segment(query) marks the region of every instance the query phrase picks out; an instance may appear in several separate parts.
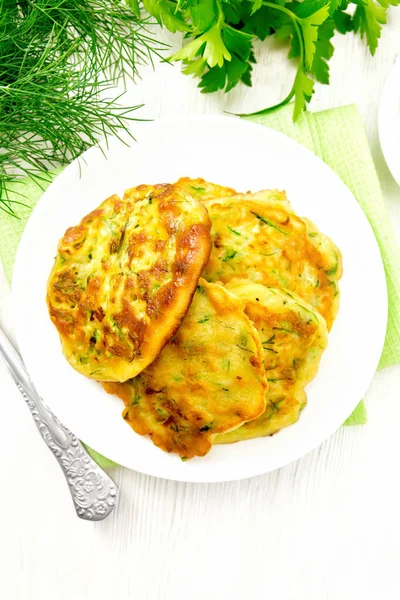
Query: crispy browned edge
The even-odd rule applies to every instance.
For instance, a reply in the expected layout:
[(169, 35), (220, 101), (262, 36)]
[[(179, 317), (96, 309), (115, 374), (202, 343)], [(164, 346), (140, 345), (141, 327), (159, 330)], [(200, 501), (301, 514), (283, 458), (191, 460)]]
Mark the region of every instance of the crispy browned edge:
[[(154, 336), (154, 328), (149, 326), (140, 328), (136, 317), (126, 301), (119, 316), (119, 327), (125, 325), (138, 339), (142, 357), (130, 362), (132, 366), (137, 365), (136, 369), (132, 369), (126, 379), (133, 377), (151, 363), (165, 345), (176, 332), (190, 305), (195, 291), (198, 280), (204, 267), (207, 263), (211, 252), (211, 238), (210, 234), (211, 224), (207, 211), (203, 206), (205, 221), (188, 227), (177, 237), (176, 248), (176, 260), (173, 266), (174, 271), (172, 281), (155, 294), (153, 301), (146, 306), (149, 316), (159, 315), (150, 322), (156, 324), (157, 334)], [(59, 332), (61, 339), (68, 338), (71, 333), (71, 322), (63, 317), (64, 311), (54, 308), (51, 303), (53, 275), (52, 270), (47, 287), (47, 302), (51, 319)], [(78, 226), (68, 229), (59, 243), (58, 252), (64, 243), (71, 244), (71, 235), (85, 232), (85, 222), (91, 217), (98, 217), (101, 213), (101, 206), (83, 218)], [(88, 377), (99, 380), (112, 380), (111, 378), (91, 377), (82, 364), (80, 372)], [(127, 357), (122, 352), (113, 361), (120, 361)], [(162, 202), (162, 196), (170, 192), (169, 187), (157, 197)], [(96, 286), (93, 284), (93, 302), (96, 300)], [(90, 298), (91, 289), (85, 299), (85, 306)], [(99, 320), (102, 321), (102, 310), (98, 310)], [(74, 325), (85, 321), (82, 313), (82, 321), (76, 320)], [(170, 203), (167, 196), (165, 211)], [(184, 290), (191, 293), (180, 293)], [(173, 313), (173, 319), (168, 315)], [(79, 366), (73, 363), (74, 368)], [(76, 299), (78, 303), (81, 297)]]

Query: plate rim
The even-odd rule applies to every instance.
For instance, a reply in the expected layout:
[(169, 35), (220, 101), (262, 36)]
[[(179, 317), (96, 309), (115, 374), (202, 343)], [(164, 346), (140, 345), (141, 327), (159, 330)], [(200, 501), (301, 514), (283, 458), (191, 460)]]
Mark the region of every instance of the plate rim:
[[(393, 94), (394, 89), (396, 92), (396, 100), (400, 106), (400, 53), (392, 65), (385, 81), (379, 102), (378, 115), (378, 132), (381, 149), (387, 166), (394, 180), (400, 187), (400, 167), (395, 159), (393, 145), (393, 115), (392, 106), (394, 101)], [(399, 109), (399, 123), (400, 121), (400, 107)], [(398, 145), (400, 149), (400, 140)]]
[[(210, 121), (231, 120), (241, 127), (262, 129), (266, 135), (281, 138), (282, 142), (291, 145), (296, 151), (312, 157), (319, 165), (322, 170), (329, 171), (339, 183), (347, 189), (359, 211), (361, 217), (367, 226), (374, 240), (374, 250), (379, 263), (379, 269), (384, 285), (380, 291), (385, 308), (382, 320), (379, 350), (375, 352), (376, 361), (374, 370), (365, 388), (364, 393), (369, 385), (378, 365), (385, 339), (388, 311), (388, 301), (386, 280), (381, 252), (369, 220), (356, 199), (343, 181), (323, 160), (297, 141), (281, 132), (257, 122), (225, 115), (190, 114), (173, 117), (163, 117), (146, 123), (147, 126), (156, 127), (161, 122), (168, 125), (184, 121)], [(195, 483), (214, 483), (240, 480), (261, 475), (275, 470), (291, 463), (305, 456), (317, 448), (337, 431), (349, 414), (335, 426), (331, 425), (318, 435), (311, 436), (312, 442), (307, 444), (307, 449), (300, 452), (291, 452), (285, 461), (277, 460), (269, 467), (248, 468), (246, 474), (240, 472), (234, 476), (202, 476), (192, 476), (195, 471), (186, 474), (182, 470), (182, 476), (177, 475), (162, 475), (153, 463), (145, 470), (139, 467), (124, 464), (123, 460), (118, 460), (119, 464), (141, 473), (168, 480)], [(52, 182), (36, 204), (28, 220), (18, 247), (15, 259), (12, 282), (13, 314), (17, 309), (18, 301), (18, 292), (21, 288), (20, 282), (23, 265), (24, 246), (29, 238), (29, 232), (38, 214), (37, 208), (43, 205), (44, 200), (51, 192)], [(69, 170), (74, 169), (77, 162), (91, 152), (97, 150), (96, 145), (85, 152), (71, 163), (56, 177), (54, 181), (68, 176)], [(24, 356), (24, 343), (20, 344), (22, 337), (18, 319), (15, 319), (17, 340)], [(352, 411), (356, 408), (360, 400), (356, 399)], [(99, 144), (104, 146), (105, 142), (103, 141)]]

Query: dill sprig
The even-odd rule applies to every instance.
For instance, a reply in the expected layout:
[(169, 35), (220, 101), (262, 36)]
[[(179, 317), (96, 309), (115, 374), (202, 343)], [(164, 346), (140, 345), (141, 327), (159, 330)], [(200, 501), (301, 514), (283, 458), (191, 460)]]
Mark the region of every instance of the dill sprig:
[(0, 0), (0, 208), (15, 216), (15, 202), (10, 200), (9, 193), (20, 176), (31, 175), (39, 184), (46, 179), (45, 171), (73, 160), (102, 137), (117, 135), (129, 129), (129, 121), (136, 120), (132, 113), (138, 106), (123, 107), (118, 103), (119, 99), (107, 94), (120, 76), (134, 77), (140, 64), (146, 62), (161, 51), (162, 45), (154, 40), (148, 30), (149, 20), (140, 19), (122, 0)]

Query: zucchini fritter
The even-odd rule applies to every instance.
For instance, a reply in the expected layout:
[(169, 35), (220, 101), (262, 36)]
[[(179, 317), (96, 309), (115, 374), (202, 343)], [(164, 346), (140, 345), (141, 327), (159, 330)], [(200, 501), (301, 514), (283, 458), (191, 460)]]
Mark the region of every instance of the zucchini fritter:
[(192, 179), (185, 177), (177, 180), (177, 185), (184, 190), (188, 192), (202, 202), (206, 202), (221, 198), (226, 198), (234, 195), (238, 193), (234, 189), (216, 184), (208, 182), (201, 178)]
[(340, 252), (329, 238), (320, 233), (311, 222), (301, 219), (294, 213), (284, 192), (266, 190), (255, 194), (238, 195), (208, 202), (207, 207), (212, 223), (212, 233), (213, 247), (210, 259), (203, 273), (204, 278), (211, 282), (220, 281), (226, 283), (235, 279), (246, 279), (272, 287), (286, 288), (295, 292), (315, 307), (325, 319), (330, 330), (338, 310), (339, 293), (337, 282), (342, 273)]
[(263, 415), (233, 431), (217, 437), (213, 443), (227, 443), (274, 434), (284, 427), (296, 422), (307, 400), (304, 388), (316, 375), (322, 354), (327, 345), (327, 329), (325, 321), (312, 307), (296, 294), (286, 290), (270, 288), (246, 281), (227, 284), (227, 289), (246, 301), (246, 313), (254, 323), (260, 335), (264, 352), (264, 365), (269, 386), (266, 396), (267, 402), (266, 409)]
[(59, 244), (57, 257), (48, 282), (47, 298), (50, 315), (59, 332), (64, 354), (75, 369), (90, 378), (105, 381), (124, 381), (136, 375), (152, 362), (163, 347), (176, 332), (190, 304), (201, 272), (209, 257), (211, 246), (209, 217), (204, 207), (188, 193), (183, 199), (174, 185), (154, 186), (143, 186), (137, 193), (143, 196), (122, 200), (115, 195), (107, 199), (76, 226), (68, 229)]
[[(185, 197), (187, 193), (201, 202), (206, 202), (218, 198), (225, 198), (236, 194), (237, 192), (233, 189), (208, 182), (201, 178), (192, 179), (188, 177), (183, 177), (173, 184), (177, 193)], [(167, 188), (169, 184), (163, 184), (151, 185), (143, 184), (136, 187), (125, 190), (124, 196), (124, 200), (136, 201), (148, 196), (150, 193), (153, 197), (160, 194)]]
[(156, 445), (168, 452), (177, 452), (182, 457), (203, 456), (210, 450), (214, 437), (218, 434), (232, 430), (262, 414), (265, 410), (267, 385), (262, 360), (263, 353), (259, 334), (251, 321), (244, 312), (244, 302), (218, 285), (200, 279), (192, 304), (176, 335), (164, 348), (157, 359), (135, 378), (123, 384), (104, 383), (103, 387), (110, 393), (116, 393), (126, 404), (123, 416), (136, 432), (143, 435), (148, 434)]

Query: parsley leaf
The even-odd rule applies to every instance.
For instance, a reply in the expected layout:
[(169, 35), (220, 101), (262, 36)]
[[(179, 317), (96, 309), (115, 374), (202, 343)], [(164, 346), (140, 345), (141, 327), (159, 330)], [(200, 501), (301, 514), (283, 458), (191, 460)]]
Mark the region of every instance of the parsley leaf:
[(242, 31), (239, 31), (225, 24), (224, 29), (224, 37), (227, 49), (233, 54), (236, 54), (236, 56), (246, 62), (249, 59), (252, 48), (252, 36), (249, 34)]
[(280, 24), (275, 11), (271, 11), (268, 7), (262, 6), (258, 11), (247, 18), (243, 31), (248, 33), (252, 33), (262, 41), (266, 40), (266, 37), (272, 34)]
[(242, 80), (247, 81), (251, 71), (251, 66), (249, 62), (252, 51), (252, 36), (244, 32), (239, 31), (229, 26), (223, 26), (223, 38), (227, 49), (230, 54), (230, 60), (223, 65), (214, 65), (208, 72), (203, 75), (199, 86), (203, 94), (221, 89), (225, 89), (227, 93)]
[(294, 111), (293, 120), (297, 119), (305, 108), (306, 107), (306, 103), (310, 101), (313, 91), (314, 85), (314, 81), (309, 77), (307, 75), (303, 68), (300, 68), (297, 72), (293, 87), (295, 95), (295, 104)]
[(126, 0), (126, 2), (130, 7), (137, 18), (140, 19), (140, 10), (138, 0)]
[(336, 0), (304, 0), (303, 2), (294, 4), (292, 10), (298, 17), (303, 18), (309, 17), (314, 14), (320, 9), (326, 7), (327, 7), (329, 11), (332, 1), (335, 2)]
[(222, 10), (224, 15), (225, 22), (228, 22), (233, 25), (237, 25), (246, 17), (243, 14), (243, 9), (245, 4), (241, 0), (237, 1), (232, 1), (225, 0), (221, 5)]
[(253, 52), (251, 52), (248, 63), (247, 64), (247, 68), (245, 72), (243, 74), (241, 78), (241, 82), (248, 86), (252, 85), (251, 77), (252, 73), (252, 68), (253, 70), (252, 63), (256, 62)]
[(234, 56), (233, 55), (231, 60), (227, 66), (227, 77), (228, 81), (226, 87), (226, 92), (228, 92), (236, 86), (242, 79), (248, 71), (248, 63), (243, 61)]
[(251, 10), (251, 14), (253, 14), (261, 8), (263, 4), (263, 0), (252, 0), (252, 2), (253, 6)]
[(331, 16), (336, 10), (341, 9), (345, 10), (346, 9), (348, 5), (350, 0), (330, 0), (329, 4), (330, 12)]
[[(376, 51), (383, 24), (387, 22), (387, 7), (400, 5), (400, 0), (143, 0), (144, 7), (162, 25), (173, 31), (181, 31), (188, 42), (182, 49), (172, 56), (170, 60), (183, 61), (182, 72), (200, 78), (199, 88), (203, 94), (221, 90), (230, 91), (240, 82), (251, 87), (252, 65), (256, 62), (253, 50), (253, 43), (256, 38), (262, 41), (271, 36), (290, 45), (288, 58), (297, 60), (297, 71), (291, 90), (285, 98), (277, 104), (252, 114), (263, 114), (287, 103), (294, 98), (294, 119), (298, 118), (312, 97), (315, 81), (325, 84), (329, 84), (329, 63), (334, 51), (332, 40), (336, 31), (343, 34), (353, 31), (365, 38), (372, 54)], [(139, 0), (126, 0), (135, 14), (139, 15)], [(347, 10), (354, 5), (355, 9), (353, 17)]]
[(381, 35), (382, 24), (386, 24), (386, 12), (388, 4), (385, 2), (383, 6), (376, 4), (374, 0), (360, 0), (357, 4), (353, 19), (354, 25), (354, 31), (359, 31), (362, 38), (366, 36), (368, 46), (372, 55), (374, 55), (378, 45), (378, 41)]
[(302, 29), (304, 44), (304, 58), (307, 68), (311, 69), (316, 48), (316, 44), (318, 37), (318, 26), (322, 24), (329, 16), (329, 6), (325, 6), (306, 18), (299, 19)]
[(348, 32), (353, 31), (354, 27), (352, 17), (347, 13), (339, 9), (332, 14), (332, 15), (337, 31), (342, 34), (346, 34)]
[(280, 41), (285, 41), (290, 40), (290, 50), (289, 48), (288, 58), (296, 58), (300, 56), (300, 41), (293, 23), (289, 22), (278, 29), (275, 34), (275, 38)]
[(210, 69), (203, 75), (199, 84), (202, 93), (208, 93), (216, 91), (220, 89), (224, 89), (226, 81), (227, 69), (225, 65), (221, 66), (223, 67), (216, 66)]
[(157, 20), (160, 25), (162, 24), (173, 33), (177, 31), (183, 32), (190, 31), (191, 27), (185, 21), (179, 12), (176, 12), (177, 5), (172, 0), (143, 0), (143, 4), (146, 10)]
[(191, 61), (183, 61), (183, 66), (182, 71), (184, 74), (197, 76), (201, 76), (206, 66), (206, 62), (201, 56)]
[(327, 61), (332, 57), (334, 50), (331, 40), (334, 34), (335, 28), (335, 24), (333, 20), (329, 19), (320, 26), (318, 30), (318, 38), (315, 44), (315, 53), (311, 68), (311, 71), (318, 81), (324, 84), (329, 84), (329, 66)]
[(192, 41), (171, 57), (170, 60), (191, 60), (195, 58), (198, 52), (202, 49), (204, 59), (211, 68), (217, 66), (222, 67), (224, 63), (224, 60), (230, 60), (231, 56), (225, 45), (221, 35), (221, 26), (219, 21), (213, 27), (203, 34)]
[(215, 0), (191, 0), (189, 9), (192, 18), (192, 22), (197, 32), (201, 33), (208, 30), (210, 28), (218, 21), (219, 13)]

